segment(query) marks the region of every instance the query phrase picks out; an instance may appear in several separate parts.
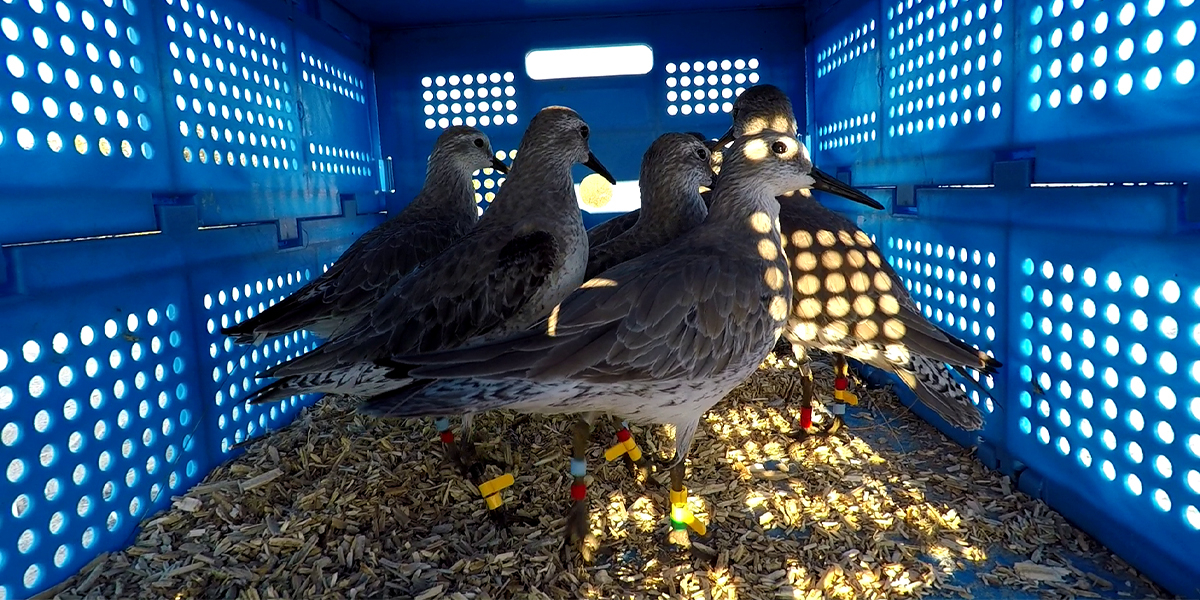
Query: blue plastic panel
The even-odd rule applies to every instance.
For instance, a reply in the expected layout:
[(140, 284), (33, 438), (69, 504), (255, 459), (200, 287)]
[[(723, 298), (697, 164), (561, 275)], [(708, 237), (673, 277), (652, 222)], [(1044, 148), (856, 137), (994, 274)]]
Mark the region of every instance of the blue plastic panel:
[(378, 189), (377, 156), (372, 130), (374, 126), (370, 111), (372, 79), (365, 62), (365, 55), (353, 57), (302, 33), (296, 33), (296, 40), (300, 61), (300, 100), (303, 104), (305, 134), (304, 163), (309, 181), (307, 188), (314, 191), (319, 198), (332, 197), (347, 193), (370, 193)]
[(811, 111), (815, 122), (813, 155), (815, 163), (826, 168), (862, 161), (873, 161), (879, 159), (883, 141), (879, 138), (883, 120), (880, 113), (881, 97), (880, 74), (880, 34), (878, 5), (868, 3), (848, 18), (839, 28), (823, 33), (814, 40), (815, 68), (811, 79), (814, 98)]
[(293, 338), (257, 348), (228, 346), (216, 328), (252, 309), (255, 313), (297, 287), (380, 219), (374, 216), (311, 221), (310, 247), (279, 252), (274, 227), (262, 226), (198, 230), (195, 206), (160, 207), (161, 234), (19, 247), (10, 252), (23, 294), (0, 298), (0, 440), (4, 477), (0, 484), (0, 560), (0, 590), (6, 598), (26, 597), (65, 579), (100, 553), (125, 547), (142, 518), (170, 505), (170, 497), (198, 482), (213, 467), (232, 456), (232, 445), (288, 422), (303, 403), (297, 398), (250, 410), (242, 401), (253, 372), (313, 346), (312, 340)]
[[(0, 106), (4, 116), (0, 129), (0, 167), (6, 187), (62, 188), (72, 186), (86, 186), (103, 173), (110, 189), (152, 189), (164, 187), (169, 178), (166, 162), (157, 156), (166, 150), (164, 125), (159, 106), (154, 36), (149, 8), (143, 0), (97, 3), (67, 1), (54, 3), (37, 0), (6, 8), (0, 17), (6, 69), (0, 78)], [(49, 180), (41, 172), (51, 164), (61, 175)]]
[[(642, 154), (656, 136), (668, 131), (698, 131), (715, 138), (728, 128), (729, 116), (725, 111), (739, 87), (748, 87), (752, 80), (770, 81), (790, 91), (803, 115), (803, 48), (790, 36), (773, 35), (783, 23), (800, 32), (803, 26), (799, 10), (765, 10), (748, 12), (674, 14), (505, 24), (504, 36), (479, 36), (475, 27), (448, 27), (375, 33), (373, 51), (378, 92), (382, 155), (393, 157), (397, 191), (389, 201), (389, 209), (398, 210), (417, 192), (425, 172), (425, 159), (439, 130), (458, 119), (465, 124), (473, 117), (498, 150), (516, 149), (527, 120), (542, 107), (560, 103), (578, 110), (597, 132), (592, 141), (594, 152), (619, 181), (637, 180)], [(644, 43), (654, 50), (654, 67), (647, 75), (534, 81), (524, 73), (524, 55), (534, 49)], [(696, 32), (709, 29), (715, 18), (738, 35), (724, 39), (719, 51), (705, 50), (695, 42)], [(486, 75), (488, 111), (479, 111), (479, 74)], [(575, 179), (581, 180), (587, 171), (578, 166)], [(475, 113), (466, 111), (469, 102), (474, 102)], [(489, 116), (488, 125), (482, 125), (481, 114)], [(703, 103), (696, 96), (698, 90), (704, 93)], [(472, 84), (462, 83), (471, 74)], [(494, 73), (501, 81), (492, 83)], [(475, 98), (465, 97), (471, 89)]]

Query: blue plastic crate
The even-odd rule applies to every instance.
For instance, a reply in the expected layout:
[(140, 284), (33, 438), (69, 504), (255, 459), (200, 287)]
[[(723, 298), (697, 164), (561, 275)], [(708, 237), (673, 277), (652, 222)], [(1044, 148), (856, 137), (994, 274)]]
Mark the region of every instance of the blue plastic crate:
[[(822, 200), (851, 217), (883, 249), (928, 317), (1006, 363), (1000, 376), (981, 382), (995, 400), (975, 394), (988, 421), (978, 436), (956, 432), (918, 405), (916, 411), (1048, 503), (1158, 582), (1180, 595), (1199, 595), (1200, 571), (1189, 551), (1200, 546), (1200, 278), (1195, 148), (1199, 148), (1197, 6), (1190, 0), (902, 0), (821, 2), (700, 0), (684, 12), (666, 0), (616, 0), (606, 3), (403, 3), (258, 0), (5, 0), (0, 10), (0, 310), (0, 585), (0, 599), (27, 597), (68, 577), (100, 552), (128, 546), (139, 522), (235, 453), (235, 445), (286, 424), (311, 397), (251, 409), (243, 403), (258, 370), (314, 347), (302, 333), (250, 349), (229, 344), (217, 331), (280, 299), (328, 266), (357, 236), (406, 203), (420, 185), (430, 143), (449, 124), (476, 125), (508, 159), (535, 110), (552, 103), (572, 106), (593, 125), (595, 153), (621, 182), (626, 209), (646, 146), (663, 131), (724, 132), (736, 93), (761, 80), (790, 93), (817, 164), (849, 180), (888, 207), (879, 213), (832, 197)], [(524, 68), (531, 50), (644, 43), (654, 54), (648, 73), (613, 77), (534, 80)], [(505, 178), (487, 170), (477, 175), (478, 202), (485, 208)], [(584, 209), (588, 225), (612, 216), (613, 206)]]

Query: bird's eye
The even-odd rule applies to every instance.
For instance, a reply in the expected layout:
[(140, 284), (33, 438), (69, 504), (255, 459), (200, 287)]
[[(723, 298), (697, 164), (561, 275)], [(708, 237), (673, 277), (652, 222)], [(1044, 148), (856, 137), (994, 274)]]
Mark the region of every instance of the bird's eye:
[(479, 148), (483, 148), (484, 147), (484, 143), (482, 139), (478, 138), (477, 137), (474, 141), (474, 145)]
[(695, 155), (701, 160), (708, 160), (708, 154), (707, 150), (703, 149), (697, 149)]
[(772, 144), (771, 148), (773, 152), (780, 155), (785, 154), (788, 150), (787, 144), (781, 141), (777, 141)]
[(590, 134), (590, 130), (588, 126), (585, 125), (580, 128), (580, 134), (582, 139), (587, 140)]

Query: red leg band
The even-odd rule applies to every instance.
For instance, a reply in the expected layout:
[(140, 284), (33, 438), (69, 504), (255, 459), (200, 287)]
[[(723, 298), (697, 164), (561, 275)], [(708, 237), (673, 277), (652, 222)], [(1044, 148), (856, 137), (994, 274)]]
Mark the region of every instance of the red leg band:
[(587, 486), (584, 484), (573, 484), (570, 491), (572, 499), (576, 501), (583, 501), (586, 497), (586, 490)]
[(448, 444), (452, 444), (456, 441), (453, 433), (449, 431), (445, 431), (440, 433), (440, 438), (443, 443)]
[(803, 407), (802, 409), (800, 423), (802, 428), (806, 429), (812, 426), (812, 407)]

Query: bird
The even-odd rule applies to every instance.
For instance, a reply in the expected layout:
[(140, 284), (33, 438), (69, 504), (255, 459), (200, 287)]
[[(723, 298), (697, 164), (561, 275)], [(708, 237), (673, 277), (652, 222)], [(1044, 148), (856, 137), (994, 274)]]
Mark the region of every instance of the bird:
[[(615, 216), (602, 223), (596, 225), (588, 230), (589, 246), (594, 249), (618, 236), (630, 228), (638, 221), (640, 214), (640, 209), (636, 209)], [(691, 136), (703, 143), (710, 152), (716, 140), (710, 140), (701, 133), (697, 132), (687, 132), (686, 135)], [(710, 197), (709, 193), (703, 196), (706, 208)]]
[[(735, 141), (716, 186), (706, 221), (661, 247), (609, 269), (584, 284), (529, 330), (502, 338), (445, 351), (395, 359), (393, 377), (411, 379), (404, 388), (367, 399), (358, 410), (379, 417), (420, 417), (504, 409), (540, 414), (606, 413), (637, 421), (674, 425), (676, 433), (670, 485), (672, 530), (686, 536), (687, 526), (704, 535), (704, 525), (687, 510), (687, 493), (683, 485), (687, 455), (702, 415), (759, 367), (776, 342), (786, 322), (791, 292), (778, 224), (778, 193), (812, 187), (808, 151), (795, 137), (768, 130)], [(586, 485), (577, 479), (570, 492), (574, 501), (566, 529), (568, 541), (583, 539), (587, 522), (570, 517), (586, 499)], [(576, 425), (576, 441), (586, 438), (586, 423)]]
[[(713, 173), (710, 162), (710, 152), (702, 135), (693, 133), (666, 133), (654, 140), (644, 155), (641, 163), (639, 181), (642, 211), (635, 213), (635, 224), (597, 246), (589, 241), (589, 256), (585, 279), (590, 279), (614, 266), (660, 247), (702, 223), (708, 214), (707, 206), (701, 195), (701, 186), (711, 186)], [(646, 466), (646, 461), (626, 422), (622, 422), (617, 432), (617, 442), (604, 455), (611, 461), (623, 456), (632, 471)], [(589, 425), (595, 420), (596, 414), (587, 414), (582, 417)], [(581, 460), (586, 449), (585, 445), (572, 460)]]
[[(843, 183), (827, 173), (814, 166), (811, 173), (815, 183), (812, 189), (831, 193), (878, 210), (884, 208), (882, 204), (853, 187)], [(636, 223), (641, 209), (634, 210), (615, 216), (608, 220), (595, 226), (588, 230), (589, 242), (594, 246), (602, 244), (616, 237)], [(702, 133), (688, 133), (704, 141), (710, 151), (726, 145), (732, 140), (725, 136), (715, 141), (709, 141)], [(713, 155), (713, 163), (719, 167), (720, 153), (716, 151)], [(707, 205), (711, 196), (709, 192), (702, 195)]]
[[(580, 162), (613, 183), (614, 178), (589, 150), (590, 127), (573, 109), (555, 106), (542, 109), (530, 120), (505, 183), (475, 228), (392, 287), (369, 314), (348, 331), (311, 352), (260, 373), (259, 378), (274, 377), (278, 379), (255, 394), (250, 402), (261, 403), (303, 393), (317, 392), (369, 396), (402, 387), (406, 382), (389, 377), (389, 370), (380, 363), (396, 356), (453, 348), (476, 337), (497, 336), (527, 328), (541, 318), (583, 282), (588, 252), (586, 233), (573, 187), (571, 167)], [(474, 468), (469, 415), (464, 417), (462, 436), (466, 441), (467, 452), (459, 451), (445, 419), (438, 421), (438, 429), (451, 454), (469, 474), (480, 475)]]
[(305, 329), (324, 339), (333, 339), (363, 318), (395, 283), (467, 233), (478, 221), (472, 177), (477, 170), (491, 168), (506, 174), (507, 166), (494, 156), (489, 138), (473, 127), (451, 126), (439, 135), (429, 157), (425, 182), (420, 192), (403, 210), (358, 238), (327, 271), (286, 298), (255, 316), (232, 326), (222, 329), (222, 333), (243, 344), (260, 344), (268, 338)]
[[(779, 215), (793, 287), (792, 307), (784, 334), (800, 364), (803, 389), (801, 431), (811, 426), (812, 375), (806, 363), (807, 349), (815, 348), (835, 355), (835, 399), (856, 402), (848, 387), (845, 356), (896, 374), (926, 406), (954, 426), (971, 432), (983, 426), (982, 414), (950, 373), (951, 368), (963, 374), (966, 367), (990, 376), (1002, 365), (995, 358), (969, 345), (925, 318), (884, 256), (868, 236), (847, 219), (810, 198), (795, 194), (779, 198)], [(734, 102), (732, 127), (717, 141), (718, 148), (737, 138), (771, 130), (793, 135), (798, 131), (790, 100), (780, 88), (764, 83), (746, 90)], [(839, 426), (844, 405), (835, 405), (833, 427)]]

